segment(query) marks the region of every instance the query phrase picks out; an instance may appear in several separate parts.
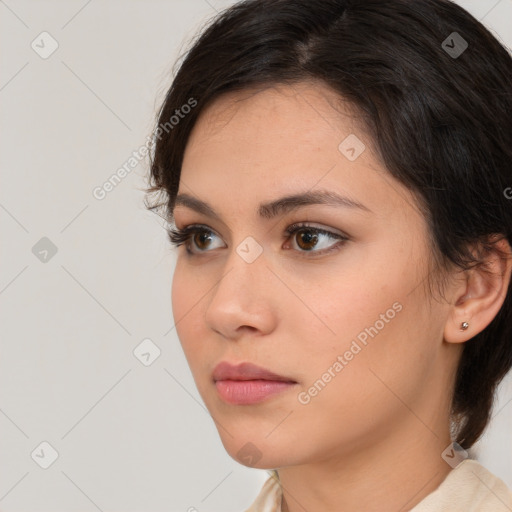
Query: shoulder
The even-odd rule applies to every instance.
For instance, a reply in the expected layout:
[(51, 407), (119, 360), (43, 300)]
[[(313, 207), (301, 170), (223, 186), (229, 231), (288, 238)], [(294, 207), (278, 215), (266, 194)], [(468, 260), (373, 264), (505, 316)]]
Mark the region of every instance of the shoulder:
[(476, 460), (466, 459), (450, 472), (437, 489), (427, 496), (409, 512), (510, 512), (512, 508), (512, 492), (501, 479), (493, 474)]

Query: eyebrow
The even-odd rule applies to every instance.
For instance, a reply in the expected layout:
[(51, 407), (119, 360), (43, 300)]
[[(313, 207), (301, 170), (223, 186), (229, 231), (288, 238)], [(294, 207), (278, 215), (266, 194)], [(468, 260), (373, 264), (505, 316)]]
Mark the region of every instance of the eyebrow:
[[(314, 205), (324, 205), (342, 207), (362, 210), (368, 212), (373, 213), (368, 207), (357, 201), (328, 190), (313, 191), (285, 196), (269, 202), (261, 203), (257, 209), (259, 216), (264, 219), (272, 219), (279, 215), (293, 211), (305, 206)], [(207, 203), (195, 197), (185, 193), (177, 195), (175, 202), (175, 206), (181, 205), (204, 215), (222, 221), (220, 215)]]

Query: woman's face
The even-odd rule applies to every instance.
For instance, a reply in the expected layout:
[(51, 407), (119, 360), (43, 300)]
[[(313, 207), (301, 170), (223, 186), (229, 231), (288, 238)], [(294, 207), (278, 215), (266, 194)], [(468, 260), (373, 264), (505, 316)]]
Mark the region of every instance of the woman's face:
[[(360, 452), (393, 435), (418, 439), (444, 431), (449, 403), (449, 388), (457, 356), (442, 340), (449, 307), (440, 301), (427, 302), (426, 294), (429, 249), (426, 223), (415, 207), (416, 199), (385, 170), (373, 153), (370, 140), (353, 122), (355, 118), (332, 107), (337, 96), (321, 85), (302, 84), (268, 89), (255, 94), (230, 93), (214, 102), (199, 119), (191, 135), (184, 158), (178, 195), (186, 194), (207, 203), (217, 216), (201, 213), (178, 201), (174, 214), (177, 228), (198, 224), (208, 231), (189, 239), (190, 255), (180, 246), (172, 286), (172, 303), (177, 332), (200, 394), (217, 425), (224, 447), (233, 458), (251, 467), (270, 468), (301, 464)], [(247, 361), (289, 379), (293, 384), (253, 383), (249, 394), (240, 398), (249, 385), (238, 382), (214, 382), (213, 371), (222, 360), (234, 365)], [(326, 203), (259, 209), (261, 203), (270, 203), (286, 196), (327, 191), (347, 198), (361, 206)], [(285, 229), (296, 223), (308, 224), (296, 233), (288, 236)], [(332, 235), (314, 231), (312, 227), (329, 231)], [(281, 391), (264, 395), (268, 389)]]

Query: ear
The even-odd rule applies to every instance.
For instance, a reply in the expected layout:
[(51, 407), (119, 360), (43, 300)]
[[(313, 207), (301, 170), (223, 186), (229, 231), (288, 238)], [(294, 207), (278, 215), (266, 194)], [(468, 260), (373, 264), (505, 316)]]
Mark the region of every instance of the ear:
[[(463, 277), (458, 283), (454, 291), (452, 307), (445, 326), (444, 333), (444, 340), (451, 343), (461, 343), (470, 339), (485, 329), (497, 315), (506, 297), (511, 277), (512, 265), (512, 249), (505, 237), (494, 235), (489, 240), (493, 248), (482, 256), (482, 263), (473, 269), (463, 272)], [(460, 325), (466, 321), (469, 325), (467, 329), (463, 330)]]

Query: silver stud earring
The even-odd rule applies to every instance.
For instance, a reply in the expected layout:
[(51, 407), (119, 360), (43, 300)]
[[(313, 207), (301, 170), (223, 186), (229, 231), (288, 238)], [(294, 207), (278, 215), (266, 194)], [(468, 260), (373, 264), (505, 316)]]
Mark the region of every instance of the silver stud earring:
[(462, 330), (466, 330), (469, 326), (468, 322), (462, 322), (460, 328)]

